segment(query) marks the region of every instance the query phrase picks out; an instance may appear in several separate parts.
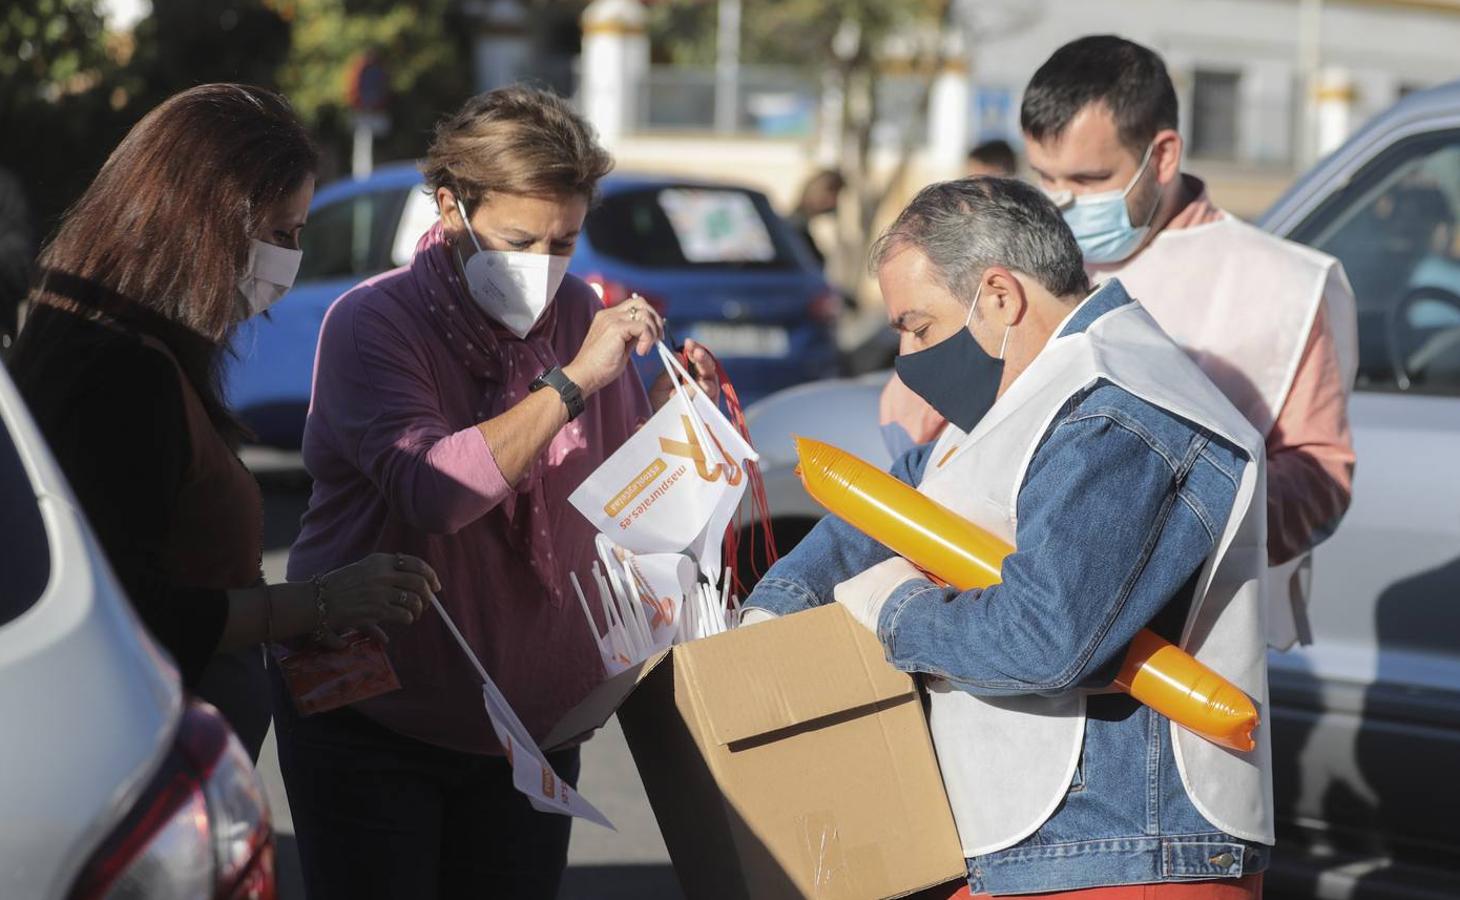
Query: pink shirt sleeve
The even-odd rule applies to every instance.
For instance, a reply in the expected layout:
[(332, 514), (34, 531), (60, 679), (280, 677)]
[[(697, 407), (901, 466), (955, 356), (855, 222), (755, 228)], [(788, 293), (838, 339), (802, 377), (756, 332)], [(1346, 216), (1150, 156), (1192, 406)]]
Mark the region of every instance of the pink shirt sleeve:
[(477, 427), (454, 430), (441, 410), (440, 393), (429, 377), (430, 369), (404, 334), (381, 313), (362, 303), (337, 305), (322, 327), (314, 404), (325, 410), (340, 447), (382, 494), (394, 515), (425, 533), (449, 534), (478, 519), (503, 501), (512, 492)]
[(900, 426), (912, 440), (914, 445), (920, 445), (933, 440), (940, 434), (947, 421), (921, 397), (901, 382), (899, 377), (894, 372), (881, 395), (879, 409), (880, 425), (896, 424)]
[(1349, 506), (1355, 457), (1347, 414), (1348, 387), (1325, 305), (1319, 309), (1289, 393), (1267, 439), (1268, 539), (1270, 565), (1279, 565), (1314, 547), (1334, 531)]

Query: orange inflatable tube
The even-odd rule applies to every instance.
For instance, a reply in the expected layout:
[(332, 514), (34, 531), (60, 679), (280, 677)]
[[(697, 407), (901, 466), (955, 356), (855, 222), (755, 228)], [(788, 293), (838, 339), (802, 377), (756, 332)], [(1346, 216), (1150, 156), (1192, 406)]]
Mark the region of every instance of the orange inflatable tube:
[[(827, 443), (797, 437), (798, 472), (809, 494), (821, 505), (931, 575), (959, 589), (986, 588), (1001, 581), (1001, 562), (1013, 550), (1008, 544), (887, 473)], [(1184, 651), (1147, 629), (1133, 639), (1115, 683), (1120, 689), (1180, 725), (1220, 745), (1247, 752), (1256, 746), (1251, 734), (1259, 722), (1255, 706), (1245, 693)]]

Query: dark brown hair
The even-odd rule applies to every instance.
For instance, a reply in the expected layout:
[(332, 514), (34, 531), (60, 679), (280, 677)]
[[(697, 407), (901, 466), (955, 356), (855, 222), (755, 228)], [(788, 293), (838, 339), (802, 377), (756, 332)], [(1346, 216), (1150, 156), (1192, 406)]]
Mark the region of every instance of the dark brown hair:
[(439, 125), (420, 171), (433, 193), (442, 186), (451, 189), (469, 209), (491, 192), (554, 198), (581, 196), (592, 200), (599, 180), (613, 168), (613, 158), (599, 145), (591, 128), (562, 98), (548, 92), (514, 85), (477, 95)]
[(219, 372), (222, 350), (245, 309), (237, 286), (247, 262), (250, 240), (277, 203), (297, 190), (317, 169), (319, 155), (285, 98), (262, 88), (232, 84), (208, 84), (188, 89), (164, 101), (136, 124), (109, 157), (87, 190), (71, 208), (40, 259), (40, 281), (30, 301), (92, 315), (104, 312), (162, 340), (178, 359), (213, 420), (227, 433), (237, 429), (220, 399)]
[(1026, 88), (1021, 103), (1021, 127), (1033, 141), (1059, 140), (1080, 111), (1091, 104), (1104, 104), (1113, 116), (1121, 143), (1139, 158), (1160, 130), (1178, 128), (1178, 100), (1169, 74), (1160, 56), (1144, 46), (1113, 35), (1095, 35), (1077, 39), (1059, 48), (1036, 72)]

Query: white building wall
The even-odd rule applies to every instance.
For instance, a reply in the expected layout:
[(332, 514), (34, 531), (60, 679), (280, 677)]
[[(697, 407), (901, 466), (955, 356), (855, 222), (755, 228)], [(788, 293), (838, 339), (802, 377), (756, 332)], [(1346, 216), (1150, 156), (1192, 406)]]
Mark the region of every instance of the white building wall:
[(1283, 164), (1292, 159), (1294, 130), (1293, 114), (1298, 86), (1296, 75), (1291, 64), (1277, 59), (1253, 60), (1243, 69), (1239, 89), (1240, 106), (1239, 157), (1254, 162), (1265, 164)]
[[(1290, 181), (1299, 160), (1303, 99), (1299, 62), (1299, 0), (975, 0), (979, 9), (1001, 6), (1012, 12), (994, 20), (1026, 20), (1023, 30), (971, 37), (968, 51), (972, 84), (967, 139), (971, 143), (991, 137), (1019, 138), (1018, 110), (1023, 88), (1036, 69), (1059, 46), (1079, 36), (1114, 32), (1149, 46), (1165, 57), (1179, 93), (1183, 132), (1189, 136), (1192, 78), (1198, 67), (1240, 72), (1236, 160), (1227, 165), (1199, 159), (1192, 168), (1205, 177), (1219, 203), (1242, 216), (1258, 215)], [(1395, 100), (1401, 87), (1424, 87), (1460, 77), (1460, 14), (1356, 0), (1328, 0), (1322, 18), (1322, 65), (1348, 70), (1354, 83), (1354, 109), (1344, 119), (1353, 129)], [(830, 140), (744, 136), (734, 139), (709, 135), (627, 134), (614, 150), (623, 170), (684, 173), (753, 184), (765, 189), (782, 208), (793, 202), (805, 177), (817, 166), (832, 162), (834, 146)], [(948, 177), (946, 165), (919, 153), (903, 185), (888, 200), (889, 211), (930, 179)], [(896, 162), (893, 146), (874, 152), (874, 169), (884, 173)], [(828, 155), (817, 160), (818, 145)]]
[[(1293, 0), (1042, 0), (1040, 14), (1024, 30), (973, 41), (975, 97), (980, 89), (1003, 88), (1013, 90), (1015, 114), (1005, 137), (1017, 137), (1017, 108), (1022, 89), (1037, 68), (1059, 45), (1085, 34), (1115, 33), (1151, 47), (1166, 59), (1183, 106), (1182, 125), (1189, 135), (1192, 75), (1197, 68), (1239, 72), (1238, 162), (1290, 164), (1298, 148), (1294, 132), (1302, 120), (1303, 87), (1299, 63), (1299, 5)], [(1378, 3), (1332, 2), (1324, 4), (1321, 33), (1323, 66), (1348, 69), (1356, 87), (1351, 121), (1355, 127), (1396, 100), (1401, 86), (1428, 86), (1460, 77), (1460, 14)], [(1016, 8), (1039, 0), (980, 0)], [(996, 136), (985, 126), (981, 134), (976, 122), (972, 140)]]

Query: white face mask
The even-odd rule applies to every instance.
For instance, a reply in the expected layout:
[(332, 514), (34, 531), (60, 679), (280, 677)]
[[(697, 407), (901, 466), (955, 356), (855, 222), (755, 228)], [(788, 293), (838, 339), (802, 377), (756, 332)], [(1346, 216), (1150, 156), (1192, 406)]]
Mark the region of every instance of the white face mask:
[(456, 203), (476, 252), (463, 262), (468, 289), (474, 301), (486, 312), (520, 338), (526, 336), (541, 317), (557, 291), (564, 277), (570, 257), (510, 251), (484, 250), (478, 241), (461, 202), (458, 198)]
[(1123, 189), (1076, 196), (1068, 190), (1045, 194), (1059, 207), (1066, 222), (1070, 227), (1087, 263), (1098, 264), (1119, 262), (1131, 256), (1149, 234), (1151, 222), (1159, 205), (1159, 200), (1153, 203), (1144, 223), (1138, 227), (1131, 221), (1127, 198), (1148, 169), (1154, 147), (1154, 140), (1146, 149), (1138, 169)]
[(302, 254), (300, 250), (281, 247), (252, 238), (245, 271), (238, 283), (239, 289), (247, 304), (249, 317), (260, 314), (279, 301), (292, 286), (302, 261)]

